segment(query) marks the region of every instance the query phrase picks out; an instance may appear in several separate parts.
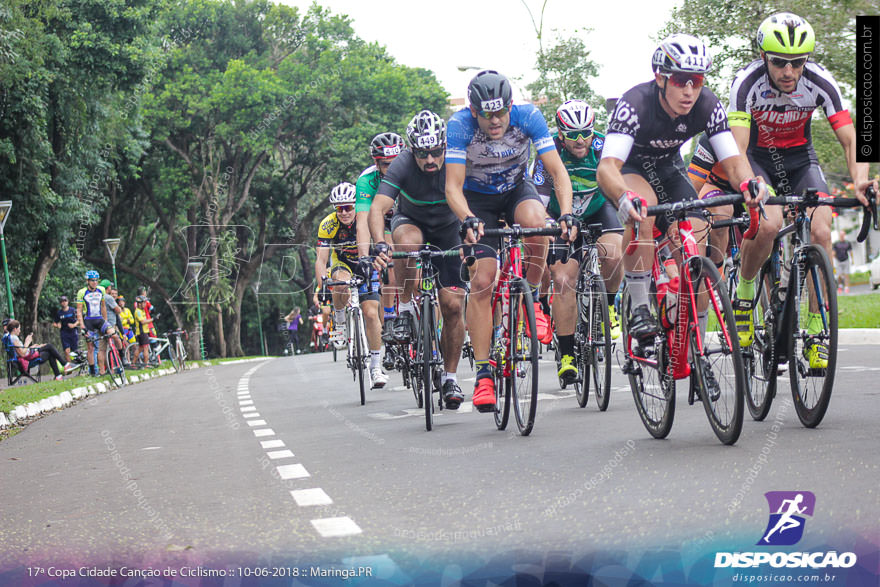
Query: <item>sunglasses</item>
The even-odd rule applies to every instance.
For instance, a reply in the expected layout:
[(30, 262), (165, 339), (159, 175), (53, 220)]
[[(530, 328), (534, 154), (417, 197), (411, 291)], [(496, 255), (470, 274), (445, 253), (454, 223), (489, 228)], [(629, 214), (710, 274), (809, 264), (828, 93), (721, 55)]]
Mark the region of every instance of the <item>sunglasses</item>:
[(509, 107), (503, 107), (499, 109), (494, 111), (490, 111), (480, 110), (479, 115), (488, 120), (494, 117), (501, 118), (509, 112)]
[(660, 74), (665, 77), (676, 87), (683, 88), (690, 84), (693, 88), (698, 89), (702, 87), (704, 83), (704, 75), (702, 74), (676, 72), (674, 73)]
[(337, 212), (341, 212), (346, 213), (351, 212), (354, 210), (355, 206), (353, 205), (339, 205), (335, 207)]
[(576, 141), (582, 139), (587, 142), (589, 141), (593, 134), (593, 131), (575, 130), (569, 131), (561, 131), (565, 139), (572, 141)]
[(803, 67), (807, 61), (809, 57), (801, 57), (789, 59), (776, 56), (768, 56), (769, 63), (778, 68), (784, 68), (787, 64), (791, 65), (793, 69), (797, 69)]
[(413, 148), (413, 154), (416, 158), (421, 159), (425, 159), (430, 156), (436, 159), (443, 155), (445, 151), (445, 147), (438, 147), (438, 148), (427, 150), (429, 149), (423, 149)]

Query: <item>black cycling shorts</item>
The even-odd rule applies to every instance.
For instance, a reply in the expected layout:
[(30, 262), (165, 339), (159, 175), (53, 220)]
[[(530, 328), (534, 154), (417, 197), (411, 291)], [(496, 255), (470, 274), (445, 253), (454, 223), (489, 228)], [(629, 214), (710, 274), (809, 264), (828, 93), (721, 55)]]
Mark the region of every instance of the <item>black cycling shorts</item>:
[[(461, 248), (461, 243), (459, 231), (460, 223), (456, 221), (444, 227), (436, 228), (427, 228), (421, 223), (401, 213), (396, 213), (392, 221), (392, 227), (394, 231), (400, 226), (408, 224), (419, 228), (423, 237), (422, 242), (427, 243), (435, 250), (448, 250)], [(465, 287), (465, 283), (461, 278), (461, 270), (462, 262), (459, 256), (433, 258), (432, 263), (438, 273), (438, 277), (441, 287)]]
[(83, 321), (86, 331), (90, 333), (93, 332), (99, 332), (103, 336), (111, 326), (105, 319), (101, 317), (95, 318), (84, 318)]
[[(606, 198), (604, 203), (597, 211), (581, 220), (581, 227), (583, 228), (591, 224), (601, 224), (603, 228), (603, 233), (610, 232), (623, 233), (624, 229), (617, 216), (617, 211)], [(547, 263), (552, 264), (558, 260), (560, 247), (564, 249), (569, 244), (561, 238), (556, 239), (548, 250)], [(579, 262), (582, 258), (583, 238), (583, 232), (579, 230), (573, 253), (568, 257)]]
[(814, 188), (827, 195), (829, 191), (825, 178), (813, 149), (794, 148), (785, 150), (751, 149), (748, 153), (749, 161), (756, 176), (761, 175), (775, 190), (777, 195), (783, 196), (792, 195), (802, 195), (807, 188)]
[[(502, 225), (499, 220), (503, 216), (508, 224), (513, 224), (515, 216), (516, 207), (522, 202), (529, 200), (534, 200), (543, 208), (543, 203), (531, 179), (527, 178), (514, 188), (501, 194), (489, 194), (467, 190), (463, 190), (467, 202), (474, 215), (484, 223), (484, 228), (498, 228)], [(473, 256), (478, 259), (483, 258), (492, 258), (497, 256), (497, 252), (500, 247), (500, 240), (496, 238), (485, 238), (473, 246)]]
[(352, 266), (340, 260), (335, 263), (331, 268), (330, 275), (331, 279), (336, 279), (335, 275), (339, 270), (344, 269), (353, 275), (357, 275), (366, 280), (359, 286), (358, 292), (360, 302), (371, 301), (380, 301), (378, 273), (373, 269), (369, 280), (361, 271), (358, 265)]
[[(676, 156), (658, 160), (647, 160), (641, 163), (627, 161), (621, 169), (621, 174), (636, 174), (643, 178), (652, 186), (659, 204), (670, 203), (697, 199), (697, 195), (692, 183), (688, 177), (684, 164), (680, 156)], [(671, 214), (655, 216), (655, 226), (665, 235), (675, 219)], [(700, 218), (704, 218), (700, 211), (695, 210), (687, 213), (686, 216)]]

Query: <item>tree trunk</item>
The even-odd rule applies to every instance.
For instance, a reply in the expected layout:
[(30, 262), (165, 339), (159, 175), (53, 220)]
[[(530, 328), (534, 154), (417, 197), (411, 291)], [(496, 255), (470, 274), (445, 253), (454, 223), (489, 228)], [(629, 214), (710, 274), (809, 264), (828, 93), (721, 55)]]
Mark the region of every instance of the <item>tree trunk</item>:
[(39, 299), (46, 279), (51, 268), (59, 257), (60, 251), (54, 239), (49, 234), (45, 234), (42, 239), (42, 245), (37, 260), (35, 261), (25, 296), (26, 306), (20, 314), (24, 332), (35, 332), (37, 324)]

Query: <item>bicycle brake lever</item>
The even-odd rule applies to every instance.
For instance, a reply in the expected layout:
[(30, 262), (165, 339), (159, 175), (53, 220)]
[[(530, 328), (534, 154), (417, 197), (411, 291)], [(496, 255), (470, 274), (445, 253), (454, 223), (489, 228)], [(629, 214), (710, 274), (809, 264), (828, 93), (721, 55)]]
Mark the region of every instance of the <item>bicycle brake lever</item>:
[(869, 231), (873, 225), (874, 229), (877, 230), (877, 224), (878, 220), (877, 213), (876, 197), (873, 187), (869, 187), (865, 194), (868, 200), (868, 204), (863, 211), (863, 218), (861, 227), (857, 238), (857, 242), (863, 242), (867, 237)]

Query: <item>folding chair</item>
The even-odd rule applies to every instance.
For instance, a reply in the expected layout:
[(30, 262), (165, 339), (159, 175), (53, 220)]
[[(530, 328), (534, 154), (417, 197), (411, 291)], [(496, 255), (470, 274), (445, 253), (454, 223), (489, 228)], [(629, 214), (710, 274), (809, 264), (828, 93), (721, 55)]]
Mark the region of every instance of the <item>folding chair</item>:
[[(28, 361), (27, 369), (24, 368), (8, 333), (2, 337), (3, 346), (6, 352), (7, 358), (6, 364), (7, 370), (7, 379), (9, 387), (13, 386), (23, 379), (27, 379), (34, 383), (40, 383), (40, 366), (44, 361), (40, 358), (36, 358)], [(36, 375), (31, 374), (34, 368), (36, 368)]]

